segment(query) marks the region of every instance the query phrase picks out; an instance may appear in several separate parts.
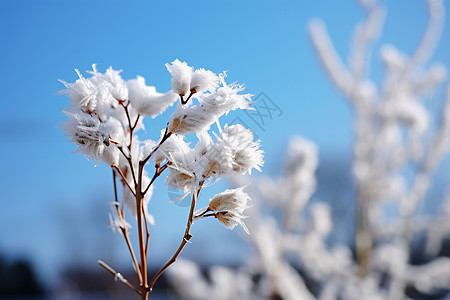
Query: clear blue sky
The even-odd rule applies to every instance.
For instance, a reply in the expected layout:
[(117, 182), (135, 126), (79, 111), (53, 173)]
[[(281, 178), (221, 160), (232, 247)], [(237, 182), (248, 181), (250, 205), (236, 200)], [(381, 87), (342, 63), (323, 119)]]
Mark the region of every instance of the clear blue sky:
[[(293, 134), (300, 134), (318, 143), (322, 155), (341, 155), (349, 157), (352, 139), (351, 128), (351, 110), (325, 76), (313, 52), (306, 29), (307, 23), (313, 16), (324, 19), (340, 54), (346, 59), (353, 26), (365, 16), (363, 10), (352, 0), (290, 1), (58, 1), (10, 1), (0, 1), (0, 82), (2, 94), (0, 117), (0, 153), (4, 160), (0, 184), (0, 253), (12, 258), (24, 256), (30, 259), (47, 282), (53, 282), (62, 266), (70, 264), (95, 265), (96, 259), (103, 258), (121, 266), (129, 266), (124, 245), (120, 237), (107, 229), (107, 203), (112, 200), (111, 174), (107, 166), (93, 168), (94, 164), (80, 155), (70, 155), (75, 148), (57, 127), (64, 118), (61, 111), (68, 103), (68, 98), (55, 94), (64, 87), (57, 79), (76, 80), (75, 67), (85, 72), (95, 62), (102, 72), (109, 66), (125, 70), (122, 74), (126, 80), (140, 74), (160, 91), (170, 90), (170, 76), (163, 64), (177, 58), (196, 67), (202, 67), (218, 72), (229, 70), (229, 80), (247, 84), (247, 92), (257, 95), (262, 91), (279, 106), (283, 114), (268, 121), (263, 130), (254, 126), (243, 112), (230, 117), (239, 116), (261, 137), (266, 155), (265, 173), (275, 172), (288, 138)], [(387, 3), (388, 13), (382, 43), (393, 43), (406, 53), (411, 53), (418, 42), (427, 21), (425, 1), (398, 0)], [(155, 261), (168, 257), (167, 249), (175, 249), (184, 228), (186, 209), (168, 203), (167, 188), (160, 182), (150, 208), (158, 221), (152, 238)], [(226, 238), (236, 242), (240, 233), (226, 231), (211, 219), (201, 224), (195, 224), (194, 232), (199, 234), (184, 255), (188, 257), (202, 257), (199, 248), (208, 249), (208, 257), (224, 256), (223, 243)], [(444, 37), (435, 59), (450, 66), (450, 26), (448, 21), (444, 33)], [(170, 115), (166, 114), (156, 123), (147, 123), (149, 137), (154, 138)]]

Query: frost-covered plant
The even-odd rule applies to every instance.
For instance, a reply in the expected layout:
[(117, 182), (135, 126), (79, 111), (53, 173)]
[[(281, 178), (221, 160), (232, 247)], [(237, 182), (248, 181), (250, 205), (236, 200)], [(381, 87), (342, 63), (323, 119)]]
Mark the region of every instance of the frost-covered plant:
[[(413, 54), (408, 56), (392, 45), (382, 46), (380, 53), (386, 70), (380, 82), (370, 79), (368, 71), (372, 61), (370, 57), (372, 46), (381, 31), (385, 10), (376, 0), (359, 0), (368, 13), (368, 18), (357, 27), (354, 33), (348, 67), (340, 58), (331, 41), (323, 21), (314, 19), (310, 24), (311, 39), (319, 58), (333, 82), (349, 101), (354, 109), (354, 125), (355, 139), (352, 169), (356, 189), (355, 197), (356, 215), (354, 244), (327, 244), (327, 238), (333, 230), (332, 210), (327, 203), (314, 202), (306, 206), (316, 188), (315, 170), (318, 164), (317, 146), (303, 138), (295, 137), (289, 143), (284, 174), (276, 178), (264, 178), (252, 183), (251, 197), (259, 199), (249, 213), (248, 229), (253, 233), (248, 239), (255, 251), (255, 256), (238, 270), (228, 269), (219, 273), (211, 269), (210, 278), (221, 276), (221, 280), (213, 280), (201, 289), (207, 292), (199, 296), (189, 293), (190, 299), (212, 299), (221, 290), (223, 281), (240, 288), (240, 293), (231, 294), (225, 299), (316, 299), (331, 300), (388, 299), (393, 300), (415, 298), (408, 290), (424, 297), (445, 293), (450, 294), (450, 258), (439, 254), (444, 242), (450, 235), (450, 196), (442, 200), (442, 209), (437, 216), (428, 217), (418, 213), (418, 208), (425, 200), (434, 172), (450, 148), (450, 85), (447, 81), (447, 69), (441, 64), (429, 64), (440, 39), (444, 22), (445, 9), (443, 0), (427, 0), (429, 19), (423, 38)], [(197, 281), (191, 283), (185, 272), (195, 269), (187, 261), (171, 270), (174, 285), (184, 292), (188, 283), (196, 290), (196, 282), (207, 282), (197, 270)], [(445, 82), (447, 86), (445, 98), (439, 116), (424, 102), (438, 93)], [(425, 239), (425, 262), (419, 265), (413, 264), (411, 254), (415, 249), (412, 238)], [(397, 214), (386, 215), (386, 208), (396, 208)], [(246, 178), (236, 181), (246, 185)]]
[[(417, 225), (417, 209), (428, 191), (433, 173), (449, 149), (450, 135), (450, 85), (447, 83), (447, 93), (442, 105), (440, 116), (435, 116), (424, 102), (435, 95), (447, 78), (447, 68), (440, 63), (430, 63), (442, 34), (445, 16), (445, 9), (443, 0), (427, 0), (429, 20), (422, 39), (412, 55), (405, 54), (392, 45), (385, 45), (381, 47), (380, 55), (385, 67), (385, 74), (378, 86), (375, 81), (368, 77), (371, 49), (381, 29), (384, 16), (384, 8), (376, 1), (360, 1), (361, 5), (368, 11), (368, 19), (356, 28), (348, 68), (341, 61), (335, 51), (322, 21), (313, 21), (310, 25), (310, 31), (313, 43), (320, 59), (331, 79), (353, 106), (355, 115), (354, 129), (355, 133), (353, 172), (356, 189), (357, 220), (355, 240), (355, 248), (358, 261), (358, 271), (361, 278), (371, 277), (378, 268), (387, 273), (389, 279), (386, 290), (379, 294), (380, 298), (397, 299), (403, 298), (407, 285), (426, 292), (434, 288), (444, 287), (450, 285), (450, 272), (446, 272), (444, 279), (445, 284), (428, 285), (427, 289), (423, 289), (419, 277), (410, 278), (410, 252), (413, 237), (424, 228)], [(394, 222), (389, 222), (382, 213), (387, 205), (395, 205), (399, 213)], [(420, 267), (427, 276), (435, 277), (430, 264)], [(380, 256), (386, 259), (385, 269), (379, 266)], [(377, 277), (376, 284), (381, 284)], [(447, 225), (446, 234), (450, 231)], [(434, 223), (427, 224), (434, 227)]]
[[(218, 75), (204, 69), (195, 69), (178, 60), (165, 65), (172, 76), (172, 91), (160, 93), (152, 86), (147, 86), (143, 77), (125, 81), (117, 70), (110, 68), (104, 73), (99, 72), (94, 64), (91, 78), (86, 78), (76, 69), (79, 78), (73, 83), (62, 81), (67, 89), (61, 92), (71, 98), (71, 103), (64, 112), (68, 118), (62, 126), (70, 140), (78, 146), (77, 152), (86, 155), (89, 159), (109, 165), (113, 172), (115, 200), (113, 212), (110, 216), (111, 227), (122, 234), (130, 252), (140, 284), (137, 288), (104, 262), (98, 262), (116, 278), (141, 295), (141, 299), (147, 299), (156, 281), (175, 260), (191, 238), (190, 229), (193, 222), (206, 217), (215, 217), (229, 230), (240, 224), (247, 232), (243, 212), (247, 209), (250, 198), (243, 188), (228, 190), (215, 196), (205, 210), (195, 211), (197, 200), (206, 182), (223, 177), (249, 173), (254, 169), (260, 170), (263, 163), (263, 152), (260, 148), (260, 141), (254, 141), (252, 132), (238, 124), (221, 128), (217, 119), (235, 109), (250, 109), (251, 94), (240, 94), (244, 87), (234, 83), (229, 85), (225, 81), (226, 73)], [(166, 185), (182, 190), (185, 196), (191, 194), (192, 198), (186, 228), (180, 245), (170, 260), (150, 279), (147, 270), (147, 256), (149, 245), (149, 224), (154, 224), (154, 219), (147, 208), (152, 195), (154, 182), (166, 169), (169, 173), (166, 180)], [(143, 118), (155, 118), (175, 103), (179, 96), (180, 100), (158, 141), (147, 139), (142, 141), (138, 131), (144, 128)], [(136, 216), (139, 245), (139, 256), (136, 255), (129, 238), (130, 223), (126, 219), (125, 206)], [(199, 140), (193, 147), (185, 141), (185, 135), (196, 134)], [(116, 176), (120, 179), (123, 189), (122, 201), (119, 197), (116, 184)], [(220, 133), (211, 136), (210, 128), (216, 122)], [(152, 160), (154, 164), (153, 175), (149, 174)]]

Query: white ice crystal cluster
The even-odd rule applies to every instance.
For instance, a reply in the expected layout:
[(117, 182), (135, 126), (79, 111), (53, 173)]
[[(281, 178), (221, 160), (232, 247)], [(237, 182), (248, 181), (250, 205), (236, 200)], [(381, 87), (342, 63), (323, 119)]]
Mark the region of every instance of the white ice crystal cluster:
[[(166, 66), (172, 77), (172, 90), (165, 93), (158, 93), (155, 87), (147, 85), (145, 79), (138, 75), (136, 79), (124, 80), (121, 76), (121, 72), (110, 68), (101, 74), (93, 64), (93, 71), (87, 72), (93, 76), (86, 78), (76, 69), (79, 78), (73, 83), (60, 81), (68, 88), (61, 92), (71, 98), (71, 103), (64, 112), (68, 118), (62, 126), (71, 142), (77, 143), (78, 151), (91, 159), (111, 166), (120, 173), (123, 185), (123, 200), (134, 216), (140, 212), (136, 209), (136, 187), (140, 186), (143, 193), (143, 210), (149, 222), (153, 224), (153, 217), (147, 213), (146, 208), (152, 194), (152, 180), (147, 169), (140, 169), (140, 165), (144, 164), (153, 159), (157, 175), (163, 168), (169, 171), (166, 184), (187, 193), (199, 190), (205, 181), (214, 178), (250, 173), (253, 168), (260, 171), (263, 164), (263, 155), (259, 141), (254, 141), (253, 133), (239, 124), (219, 128), (219, 133), (211, 135), (210, 127), (223, 115), (237, 109), (250, 109), (250, 94), (241, 94), (244, 87), (235, 83), (229, 85), (225, 81), (226, 73), (218, 75), (202, 68), (196, 70), (178, 59)], [(167, 128), (163, 129), (159, 141), (149, 139), (143, 140), (136, 132), (143, 127), (143, 117), (157, 118), (180, 97), (180, 101), (169, 120)], [(233, 228), (236, 223), (244, 226), (242, 221), (245, 204), (236, 210), (236, 197), (221, 197), (223, 203), (216, 216), (229, 229)], [(192, 146), (184, 140), (187, 134), (196, 134), (199, 142)], [(233, 193), (247, 203), (248, 196), (241, 189)]]

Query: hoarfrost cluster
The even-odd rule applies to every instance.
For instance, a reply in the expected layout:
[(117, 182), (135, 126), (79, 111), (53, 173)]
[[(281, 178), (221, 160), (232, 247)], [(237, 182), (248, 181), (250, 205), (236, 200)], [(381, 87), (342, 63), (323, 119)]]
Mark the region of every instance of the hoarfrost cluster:
[[(322, 20), (312, 20), (309, 29), (313, 46), (326, 72), (340, 92), (349, 100), (354, 112), (354, 148), (352, 169), (355, 191), (356, 215), (354, 241), (351, 245), (338, 243), (330, 245), (327, 241), (335, 226), (330, 205), (326, 202), (310, 201), (316, 189), (315, 171), (318, 165), (318, 150), (314, 143), (297, 136), (291, 139), (286, 153), (284, 173), (275, 178), (260, 178), (252, 182), (250, 195), (257, 200), (250, 210), (247, 226), (251, 234), (245, 238), (254, 250), (254, 256), (238, 269), (213, 267), (205, 277), (193, 262), (186, 261), (172, 269), (170, 273), (174, 286), (190, 299), (319, 299), (323, 300), (398, 299), (448, 299), (450, 292), (450, 257), (441, 254), (450, 235), (450, 195), (441, 200), (442, 206), (437, 215), (429, 217), (417, 212), (425, 200), (436, 170), (450, 149), (450, 85), (447, 78), (447, 68), (440, 63), (429, 63), (441, 38), (446, 10), (442, 0), (427, 0), (429, 20), (419, 45), (411, 55), (402, 52), (393, 45), (381, 46), (380, 57), (384, 67), (384, 75), (379, 83), (368, 76), (372, 62), (371, 51), (381, 31), (385, 14), (385, 8), (376, 0), (359, 0), (360, 5), (367, 11), (367, 18), (357, 26), (353, 36), (348, 64), (344, 63), (338, 55)], [(428, 104), (442, 89), (446, 90), (438, 115), (431, 110)], [(232, 292), (218, 294), (225, 284), (235, 287)], [(386, 214), (386, 207), (395, 207), (398, 212), (394, 217)], [(419, 253), (423, 258), (421, 262), (414, 262), (412, 255)], [(234, 180), (242, 185), (249, 182), (245, 176)], [(423, 240), (423, 250), (417, 247), (416, 240)], [(204, 293), (193, 292), (201, 289)]]
[[(157, 279), (177, 257), (191, 237), (190, 228), (194, 221), (213, 216), (229, 230), (240, 224), (246, 231), (244, 210), (249, 207), (250, 198), (243, 188), (228, 190), (213, 197), (208, 208), (203, 211), (195, 211), (197, 200), (203, 187), (219, 178), (250, 173), (254, 169), (260, 171), (263, 164), (263, 152), (260, 148), (260, 141), (255, 141), (251, 130), (237, 124), (221, 128), (218, 121), (221, 116), (237, 109), (250, 109), (251, 95), (241, 93), (245, 87), (236, 83), (227, 84), (225, 72), (218, 75), (202, 68), (196, 69), (177, 59), (166, 66), (172, 77), (171, 82), (172, 90), (164, 93), (157, 92), (155, 87), (148, 85), (143, 77), (139, 76), (135, 79), (123, 80), (120, 71), (109, 68), (103, 74), (94, 65), (89, 77), (85, 77), (77, 69), (78, 79), (73, 83), (61, 81), (67, 89), (61, 92), (69, 97), (71, 102), (64, 112), (67, 117), (62, 127), (70, 141), (76, 144), (79, 152), (96, 162), (108, 164), (113, 170), (115, 194), (113, 212), (110, 216), (112, 228), (122, 233), (128, 245), (139, 280), (140, 286), (135, 288), (127, 281), (122, 281), (146, 299)], [(150, 281), (147, 272), (147, 252), (149, 244), (149, 224), (155, 224), (155, 218), (148, 211), (148, 205), (153, 193), (153, 182), (167, 170), (166, 184), (184, 192), (184, 196), (192, 195), (187, 225), (180, 245), (173, 257)], [(156, 118), (175, 103), (179, 100), (159, 139), (142, 139), (145, 117)], [(132, 249), (128, 232), (132, 225), (126, 220), (125, 205), (136, 218), (139, 241), (139, 259)], [(198, 142), (193, 145), (186, 141), (186, 135), (197, 135)], [(101, 266), (117, 277), (119, 273), (101, 261)], [(116, 178), (120, 179), (123, 200), (119, 199)], [(210, 127), (217, 123), (218, 133), (213, 134)]]

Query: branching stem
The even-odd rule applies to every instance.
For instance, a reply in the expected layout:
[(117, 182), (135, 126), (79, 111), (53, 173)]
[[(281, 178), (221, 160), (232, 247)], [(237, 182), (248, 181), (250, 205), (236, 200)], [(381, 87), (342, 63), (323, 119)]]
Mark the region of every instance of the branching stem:
[(183, 105), (187, 104), (190, 99), (196, 92), (195, 90), (191, 90), (191, 91), (187, 99), (185, 100), (184, 101), (182, 96), (180, 96), (181, 98), (181, 104)]
[(110, 273), (113, 275), (116, 280), (118, 280), (126, 285), (135, 291), (136, 293), (141, 294), (141, 292), (137, 289), (129, 282), (118, 272), (117, 272), (111, 267), (102, 261), (100, 260), (99, 259), (98, 264), (104, 268)]
[(155, 173), (153, 177), (148, 185), (144, 191), (143, 194), (146, 194), (149, 189), (153, 183), (162, 173), (168, 166), (168, 164), (167, 163), (162, 166), (157, 168), (156, 167)]
[(165, 131), (165, 132), (163, 136), (158, 144), (145, 159), (140, 162), (140, 165), (144, 166), (153, 155), (159, 148), (172, 134), (172, 132), (169, 132), (167, 125)]
[[(140, 282), (142, 279), (141, 273), (139, 269), (139, 265), (136, 258), (134, 251), (130, 242), (130, 241), (127, 228), (123, 227), (120, 228), (126, 242), (136, 270), (137, 271)], [(116, 181), (115, 177), (116, 177), (115, 171), (116, 170), (112, 169), (113, 175), (114, 190), (115, 200), (117, 213), (120, 217), (125, 218), (124, 213), (124, 212), (120, 210), (118, 198)]]
[(143, 213), (143, 200), (144, 194), (141, 192), (142, 188), (142, 181), (144, 166), (145, 165), (139, 162), (138, 181), (136, 188), (136, 205), (138, 228), (139, 245), (140, 255), (140, 269), (142, 273), (141, 290), (142, 300), (146, 300), (148, 298), (148, 294), (149, 290), (147, 284), (147, 260), (145, 247), (146, 243), (144, 242), (143, 219), (142, 217)]
[(180, 245), (172, 257), (159, 271), (153, 278), (149, 285), (150, 291), (158, 279), (166, 270), (170, 265), (174, 263), (183, 249), (192, 237), (190, 233), (190, 229), (194, 220), (194, 215), (195, 207), (203, 182), (201, 182), (198, 190), (193, 192), (190, 210), (188, 219), (184, 235)]
[(136, 194), (133, 189), (130, 185), (126, 179), (126, 178), (123, 173), (118, 166), (113, 164), (113, 165), (110, 166), (117, 171), (120, 175), (122, 179), (122, 180), (128, 187), (130, 191), (133, 195), (134, 196), (136, 196)]
[(132, 174), (133, 180), (134, 185), (137, 185), (137, 182), (134, 169), (132, 162), (131, 152), (130, 151), (130, 155), (126, 155), (122, 147), (118, 147), (119, 151), (121, 152), (128, 162), (129, 164), (130, 170)]

